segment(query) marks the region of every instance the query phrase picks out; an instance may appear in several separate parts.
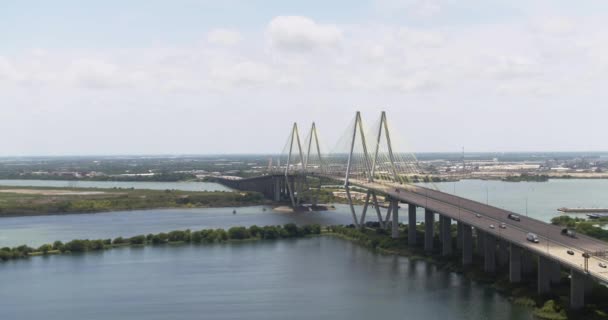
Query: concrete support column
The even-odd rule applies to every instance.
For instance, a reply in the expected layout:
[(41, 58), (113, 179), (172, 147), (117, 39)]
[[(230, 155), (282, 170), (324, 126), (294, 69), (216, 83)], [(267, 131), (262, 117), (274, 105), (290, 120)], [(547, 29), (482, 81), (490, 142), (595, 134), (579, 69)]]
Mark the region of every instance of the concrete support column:
[(396, 239), (397, 238), (399, 237), (399, 218), (398, 214), (399, 208), (399, 201), (397, 200), (391, 200), (390, 204), (392, 207), (392, 238)]
[(584, 287), (585, 291), (585, 295), (589, 295), (592, 292), (595, 285), (595, 283), (593, 279), (591, 277), (587, 276), (586, 278), (585, 276), (585, 285)]
[(535, 266), (533, 257), (530, 252), (524, 251), (521, 258), (522, 270), (523, 275), (526, 276), (533, 274)]
[(550, 270), (551, 284), (556, 284), (560, 282), (561, 280), (561, 267), (559, 263), (555, 261), (551, 261), (550, 266), (551, 272)]
[(273, 179), (274, 193), (274, 201), (278, 202), (279, 201), (281, 200), (281, 191), (280, 178), (275, 178)]
[(493, 235), (488, 233), (483, 233), (485, 234), (484, 239), (484, 271), (487, 273), (495, 273), (496, 269), (496, 239)]
[(412, 204), (408, 204), (408, 243), (411, 247), (416, 245), (416, 206)]
[(521, 270), (522, 272), (521, 263), (521, 253), (522, 249), (519, 247), (511, 243), (509, 251), (509, 279), (511, 283), (517, 283), (521, 282)]
[(503, 267), (509, 263), (509, 244), (504, 239), (500, 239), (498, 243), (498, 248), (497, 259), (499, 267)]
[(443, 243), (444, 236), (443, 231), (444, 231), (443, 226), (443, 222), (442, 215), (438, 214), (438, 230), (439, 234), (438, 237), (441, 243)]
[(429, 252), (433, 250), (434, 227), (434, 214), (431, 210), (425, 209), (425, 235), (424, 239), (425, 239), (424, 247), (425, 251)]
[(484, 238), (485, 238), (484, 235), (485, 233), (479, 229), (476, 229), (477, 241), (477, 254), (483, 257), (485, 253)]
[(451, 225), (451, 218), (443, 216), (441, 216), (442, 224), (441, 223), (442, 233), (442, 255), (445, 256), (449, 256), (452, 254), (452, 250), (453, 246), (452, 247)]
[(462, 232), (463, 227), (463, 223), (459, 221), (457, 221), (457, 248), (458, 250), (462, 250), (463, 246), (463, 230)]
[(542, 256), (538, 256), (538, 267), (537, 278), (538, 280), (537, 291), (539, 295), (545, 294), (550, 292), (551, 288), (551, 261), (546, 258)]
[(472, 234), (472, 227), (468, 225), (462, 224), (461, 223), (462, 241), (462, 263), (464, 266), (468, 266), (472, 264), (473, 243)]
[(574, 270), (571, 270), (570, 296), (570, 309), (579, 309), (584, 307), (585, 293), (585, 283), (587, 278), (584, 274)]

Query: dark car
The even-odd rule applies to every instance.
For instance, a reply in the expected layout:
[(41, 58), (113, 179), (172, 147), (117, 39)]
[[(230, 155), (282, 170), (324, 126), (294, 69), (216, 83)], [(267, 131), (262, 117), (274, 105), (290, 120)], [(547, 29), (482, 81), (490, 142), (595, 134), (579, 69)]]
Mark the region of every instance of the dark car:
[(570, 250), (567, 250), (567, 253), (570, 255), (574, 255), (574, 251)]

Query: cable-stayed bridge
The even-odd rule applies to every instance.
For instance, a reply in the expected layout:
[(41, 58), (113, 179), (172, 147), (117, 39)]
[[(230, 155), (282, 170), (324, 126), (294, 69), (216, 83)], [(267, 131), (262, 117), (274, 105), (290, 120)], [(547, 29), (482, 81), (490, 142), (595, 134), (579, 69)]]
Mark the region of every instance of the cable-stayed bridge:
[[(238, 180), (221, 180), (227, 186), (237, 189), (258, 191), (278, 201), (286, 199), (296, 211), (317, 205), (316, 191), (320, 190), (323, 181), (331, 180), (344, 186), (354, 225), (363, 229), (368, 212), (374, 211), (381, 226), (390, 229), (394, 238), (399, 238), (399, 215), (400, 204), (407, 204), (407, 241), (410, 246), (422, 245), (428, 253), (440, 250), (442, 255), (449, 256), (460, 253), (463, 266), (472, 265), (474, 252), (483, 258), (484, 270), (489, 273), (495, 273), (501, 264), (508, 264), (510, 282), (521, 282), (522, 275), (536, 273), (538, 294), (550, 293), (552, 284), (560, 281), (562, 271), (569, 271), (571, 288), (570, 303), (572, 308), (583, 307), (585, 294), (589, 291), (594, 280), (608, 284), (608, 261), (605, 256), (608, 251), (608, 243), (583, 235), (570, 237), (562, 233), (562, 228), (499, 208), (436, 190), (412, 184), (414, 177), (421, 174), (416, 158), (407, 149), (399, 136), (393, 136), (385, 111), (370, 129), (364, 125), (361, 115), (358, 111), (342, 136), (333, 148), (327, 150), (321, 142), (317, 128), (314, 122), (305, 138), (301, 139), (298, 125), (294, 123), (281, 154), (270, 166), (267, 175)], [(424, 237), (419, 245), (416, 224), (417, 208), (424, 208)], [(354, 190), (365, 193), (360, 206), (353, 196)], [(451, 226), (455, 222), (457, 226), (456, 244), (452, 243)], [(435, 219), (439, 222), (438, 235), (440, 248), (436, 248)], [(378, 200), (379, 196), (385, 198), (386, 210)]]

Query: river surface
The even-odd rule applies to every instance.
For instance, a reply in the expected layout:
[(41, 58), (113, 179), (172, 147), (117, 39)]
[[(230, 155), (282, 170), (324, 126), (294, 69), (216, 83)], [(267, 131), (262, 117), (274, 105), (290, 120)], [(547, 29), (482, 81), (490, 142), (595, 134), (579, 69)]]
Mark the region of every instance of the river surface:
[(169, 246), (117, 249), (81, 255), (39, 257), (0, 264), (0, 295), (2, 319), (92, 320), (101, 319), (127, 320), (204, 319), (396, 319), (454, 320), (477, 319), (508, 320), (532, 319), (530, 309), (514, 305), (490, 287), (478, 285), (459, 275), (441, 270), (423, 261), (411, 261), (406, 258), (380, 255), (346, 241), (329, 237), (317, 237), (304, 239), (191, 246)]

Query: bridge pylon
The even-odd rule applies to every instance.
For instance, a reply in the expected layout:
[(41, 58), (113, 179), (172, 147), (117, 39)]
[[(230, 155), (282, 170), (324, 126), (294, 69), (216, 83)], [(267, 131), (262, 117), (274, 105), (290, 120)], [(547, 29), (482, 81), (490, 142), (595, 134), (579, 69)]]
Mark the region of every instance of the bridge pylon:
[[(292, 206), (294, 210), (298, 207), (300, 200), (300, 192), (297, 191), (299, 184), (297, 179), (299, 171), (304, 172), (304, 160), (303, 151), (299, 135), (297, 123), (294, 122), (288, 141), (288, 149), (287, 160), (284, 173), (286, 186)], [(290, 179), (290, 171), (292, 168), (295, 173), (295, 179)], [(297, 152), (294, 157), (294, 147), (297, 148)]]
[[(362, 180), (369, 183), (374, 182), (376, 163), (378, 158), (380, 142), (383, 131), (386, 137), (390, 137), (388, 133), (388, 127), (386, 124), (386, 116), (383, 111), (381, 118), (380, 128), (385, 130), (380, 130), (374, 148), (373, 157), (370, 155), (360, 112), (357, 111), (351, 133), (350, 146), (347, 161), (344, 183), (345, 191), (355, 226), (361, 228), (365, 227), (365, 220), (367, 211), (370, 203), (375, 210), (381, 227), (388, 228), (391, 215), (397, 215), (398, 206), (391, 198), (385, 196), (385, 202), (389, 203), (385, 218), (382, 214), (377, 192), (371, 189), (367, 189), (363, 207), (360, 218), (358, 216), (355, 209), (350, 181), (353, 179)], [(392, 155), (392, 147), (389, 148)], [(393, 171), (396, 177), (396, 169)], [(389, 144), (390, 146), (390, 138), (388, 138)]]

